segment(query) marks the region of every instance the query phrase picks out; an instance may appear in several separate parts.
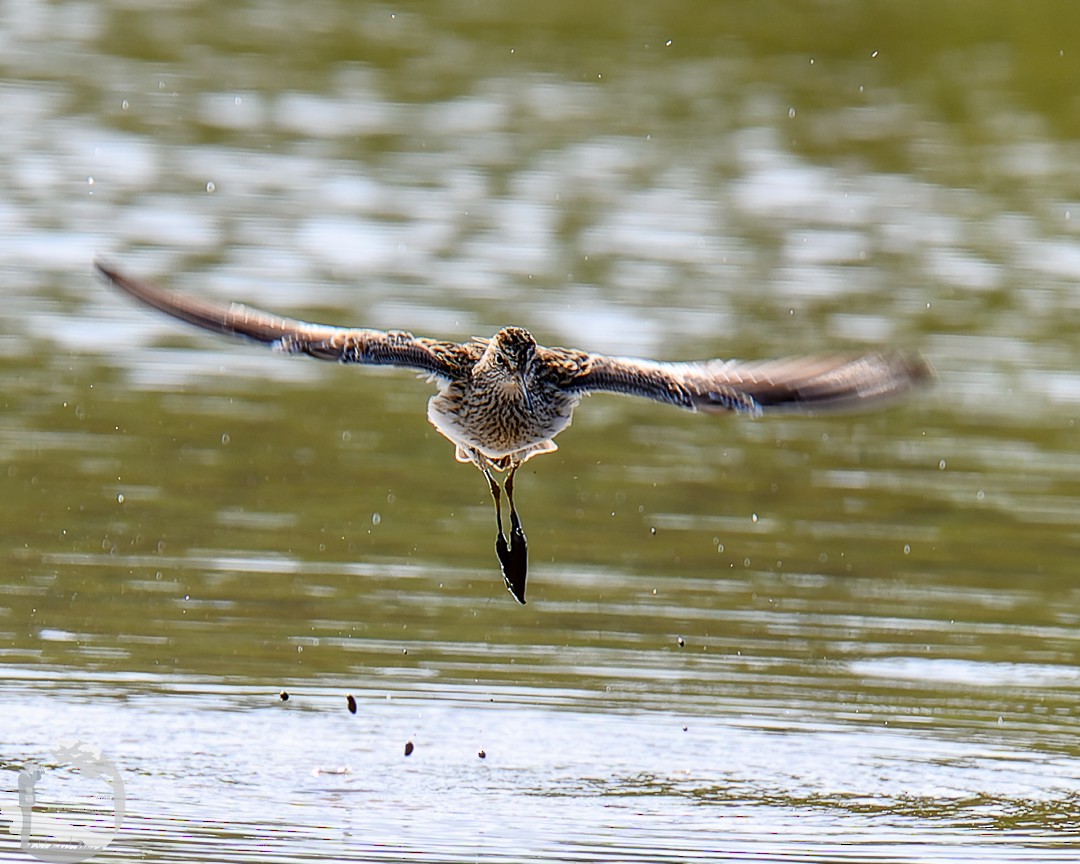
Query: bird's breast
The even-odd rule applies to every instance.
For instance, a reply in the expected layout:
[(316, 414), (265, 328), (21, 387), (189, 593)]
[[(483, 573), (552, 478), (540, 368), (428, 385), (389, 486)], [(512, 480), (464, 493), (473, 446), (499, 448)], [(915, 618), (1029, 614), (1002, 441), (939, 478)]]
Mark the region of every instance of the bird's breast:
[(438, 431), (460, 447), (476, 449), (493, 460), (527, 451), (550, 440), (570, 424), (573, 410), (579, 400), (554, 388), (539, 388), (527, 394), (518, 386), (504, 385), (488, 388), (472, 387), (462, 382), (452, 382), (430, 399), (428, 407), (428, 418)]

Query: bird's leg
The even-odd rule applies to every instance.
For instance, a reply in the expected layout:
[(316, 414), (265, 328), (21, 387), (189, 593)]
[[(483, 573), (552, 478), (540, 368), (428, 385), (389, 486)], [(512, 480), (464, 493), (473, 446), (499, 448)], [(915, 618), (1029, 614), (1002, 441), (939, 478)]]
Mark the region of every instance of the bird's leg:
[[(489, 488), (496, 508), (497, 532), (495, 547), (506, 586), (520, 603), (524, 603), (525, 571), (518, 561), (517, 544), (511, 546), (504, 534), (501, 512), (501, 492), (498, 484), (492, 475), (489, 467), (483, 466), (482, 470), (489, 484)], [(511, 509), (512, 530), (511, 543), (514, 537), (513, 526), (517, 525), (516, 517)]]
[(509, 502), (511, 531), (509, 544), (506, 549), (506, 558), (500, 553), (504, 578), (508, 588), (518, 601), (524, 605), (528, 562), (527, 549), (527, 541), (519, 519), (513, 497), (513, 481), (520, 463), (511, 465), (504, 487)]
[(490, 464), (482, 464), (481, 468), (488, 482), (491, 495), (495, 504), (498, 531), (495, 543), (496, 551), (507, 588), (520, 603), (525, 604), (525, 588), (527, 572), (527, 546), (513, 502), (513, 476), (517, 466), (512, 467), (506, 485), (507, 496), (510, 502), (511, 533), (509, 541), (504, 533), (501, 511), (501, 490), (491, 471)]
[[(495, 505), (498, 531), (497, 550), (499, 541), (505, 546), (506, 541), (503, 538), (503, 527), (501, 515), (501, 495), (500, 488), (490, 472), (490, 469), (485, 467), (481, 469), (489, 484), (489, 488)], [(500, 561), (502, 558), (502, 553), (500, 553)]]
[(511, 530), (511, 546), (514, 540), (520, 539), (521, 549), (520, 554), (523, 560), (522, 566), (524, 567), (524, 561), (527, 550), (526, 540), (516, 509), (513, 496), (513, 486), (514, 478), (519, 466), (515, 464), (509, 471), (507, 479), (504, 486), (508, 499), (510, 511)]

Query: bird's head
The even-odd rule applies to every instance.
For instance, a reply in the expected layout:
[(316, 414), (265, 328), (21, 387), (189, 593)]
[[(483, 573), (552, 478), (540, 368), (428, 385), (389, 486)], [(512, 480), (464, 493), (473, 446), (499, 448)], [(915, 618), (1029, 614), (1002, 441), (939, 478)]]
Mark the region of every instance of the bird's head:
[(477, 366), (474, 374), (492, 386), (501, 386), (505, 388), (519, 388), (528, 400), (528, 390), (531, 379), (534, 374), (537, 361), (537, 343), (528, 331), (519, 327), (507, 327), (502, 329), (489, 341)]

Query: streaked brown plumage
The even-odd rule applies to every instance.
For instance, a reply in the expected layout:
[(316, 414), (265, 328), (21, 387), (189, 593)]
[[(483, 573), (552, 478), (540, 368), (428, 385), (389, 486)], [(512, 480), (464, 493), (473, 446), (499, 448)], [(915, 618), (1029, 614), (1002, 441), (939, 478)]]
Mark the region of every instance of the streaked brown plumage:
[[(441, 387), (428, 404), (428, 420), (456, 446), (457, 460), (474, 464), (486, 475), (496, 507), (499, 532), (496, 545), (508, 589), (523, 603), (528, 549), (513, 502), (513, 474), (527, 459), (557, 449), (553, 439), (570, 424), (575, 406), (590, 392), (610, 392), (642, 397), (688, 410), (712, 413), (734, 412), (754, 416), (780, 408), (812, 410), (862, 405), (899, 394), (932, 376), (930, 368), (918, 354), (883, 352), (748, 362), (725, 360), (671, 363), (608, 356), (571, 349), (539, 346), (529, 332), (519, 327), (504, 327), (490, 339), (477, 337), (462, 343), (415, 337), (411, 333), (319, 325), (281, 317), (238, 304), (224, 304), (164, 291), (97, 261), (99, 271), (125, 293), (172, 316), (208, 330), (251, 338), (288, 353), (303, 353), (323, 360), (409, 368), (425, 374)], [(510, 506), (511, 542), (503, 537), (499, 488), (491, 471), (509, 471), (505, 487)]]

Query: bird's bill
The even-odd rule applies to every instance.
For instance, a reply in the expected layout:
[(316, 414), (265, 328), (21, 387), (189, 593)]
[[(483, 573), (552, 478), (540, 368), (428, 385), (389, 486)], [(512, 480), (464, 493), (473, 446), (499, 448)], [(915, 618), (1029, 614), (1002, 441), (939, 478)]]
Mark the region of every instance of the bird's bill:
[(519, 376), (518, 385), (526, 405), (526, 409), (531, 412), (533, 409), (533, 402), (531, 394), (525, 380), (524, 372)]

